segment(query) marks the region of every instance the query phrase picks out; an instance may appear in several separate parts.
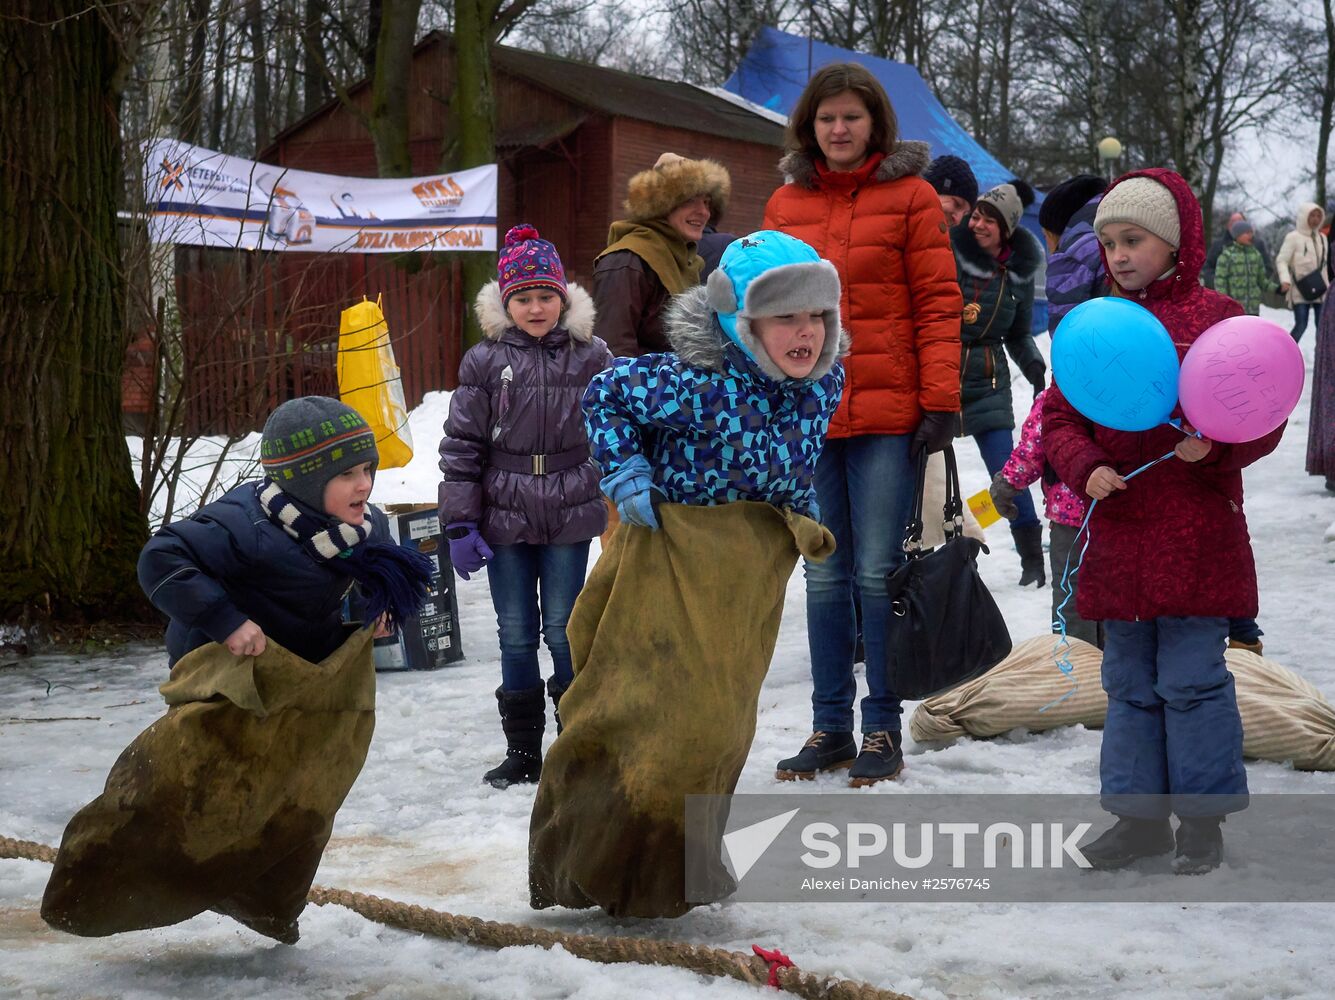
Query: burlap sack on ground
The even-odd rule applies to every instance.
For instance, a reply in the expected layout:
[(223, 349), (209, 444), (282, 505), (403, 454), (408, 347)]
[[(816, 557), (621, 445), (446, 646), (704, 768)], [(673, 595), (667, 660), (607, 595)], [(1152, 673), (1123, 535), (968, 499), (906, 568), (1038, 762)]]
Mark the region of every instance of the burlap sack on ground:
[(206, 645), (181, 658), (160, 690), (169, 707), (166, 714), (138, 736), (113, 764), (103, 793), (77, 813), (68, 824), (42, 904), (41, 917), (57, 929), (88, 937), (173, 924), (210, 909), (230, 915), (261, 933), (291, 942), (337, 811), (364, 764), (374, 725), (375, 678), (369, 628), (356, 632), (332, 656), (315, 665), (270, 642), (262, 656), (238, 659), (217, 643)]
[[(1071, 682), (1055, 666), (1053, 636), (1040, 636), (1017, 643), (1011, 655), (982, 677), (921, 703), (911, 718), (910, 731), (917, 742), (948, 742), (964, 736), (991, 737), (1020, 727), (1036, 732), (1076, 723), (1099, 729), (1104, 722), (1108, 702), (1100, 681), (1102, 652), (1092, 645), (1072, 639), (1069, 654), (1079, 689), (1065, 700), (1039, 712), (1071, 689)], [(1335, 770), (1335, 710), (1315, 686), (1281, 665), (1245, 650), (1231, 649), (1224, 655), (1234, 679), (1244, 732), (1244, 755), (1250, 758), (1287, 762), (1301, 770)]]
[(593, 570), (567, 625), (576, 675), (560, 704), (564, 729), (545, 759), (531, 822), (529, 855), (531, 903), (535, 908), (600, 906), (611, 915), (645, 917), (680, 916), (690, 908), (684, 897), (684, 801), (687, 794), (724, 794), (733, 792), (754, 736), (758, 696), (776, 644), (786, 586), (799, 555), (822, 560), (834, 550), (833, 536), (814, 521), (760, 503), (740, 502), (710, 508), (662, 504), (660, 532), (623, 524)]

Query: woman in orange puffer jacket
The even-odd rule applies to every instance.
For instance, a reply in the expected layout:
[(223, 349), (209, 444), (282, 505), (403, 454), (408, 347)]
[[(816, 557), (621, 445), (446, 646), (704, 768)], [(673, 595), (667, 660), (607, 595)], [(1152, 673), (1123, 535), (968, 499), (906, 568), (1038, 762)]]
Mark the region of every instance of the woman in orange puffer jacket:
[[(915, 457), (921, 450), (938, 451), (950, 443), (959, 406), (961, 296), (945, 220), (935, 190), (919, 176), (930, 159), (927, 143), (898, 141), (896, 115), (882, 86), (864, 67), (851, 63), (828, 65), (813, 76), (790, 116), (787, 153), (779, 167), (790, 180), (770, 197), (764, 225), (805, 240), (837, 268), (843, 285), (841, 314), (852, 341), (844, 393), (814, 475), (822, 521), (836, 536), (838, 551), (823, 564), (806, 564), (808, 624), (813, 683), (813, 734), (799, 754), (779, 762), (777, 778), (809, 778), (819, 771), (851, 766), (850, 783), (857, 786), (896, 776), (902, 766), (900, 702), (886, 684), (886, 576), (903, 559), (902, 542), (912, 500)], [(862, 752), (853, 739), (855, 617), (855, 595), (860, 596), (869, 693), (862, 703)]]

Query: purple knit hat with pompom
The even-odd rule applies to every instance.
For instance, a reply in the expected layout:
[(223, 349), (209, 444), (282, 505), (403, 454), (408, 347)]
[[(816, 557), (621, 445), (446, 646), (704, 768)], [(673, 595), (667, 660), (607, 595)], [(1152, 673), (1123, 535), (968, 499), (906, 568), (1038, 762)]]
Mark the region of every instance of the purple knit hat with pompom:
[(563, 264), (553, 244), (541, 238), (535, 227), (524, 223), (510, 229), (505, 236), (505, 245), (500, 254), (498, 264), (498, 282), (503, 305), (516, 293), (535, 288), (546, 288), (556, 291), (564, 301), (568, 298)]

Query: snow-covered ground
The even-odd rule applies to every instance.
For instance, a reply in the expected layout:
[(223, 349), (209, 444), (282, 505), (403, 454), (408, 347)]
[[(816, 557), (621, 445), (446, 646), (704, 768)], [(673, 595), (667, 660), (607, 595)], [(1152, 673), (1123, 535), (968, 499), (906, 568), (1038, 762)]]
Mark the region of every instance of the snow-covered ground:
[[(483, 575), (460, 587), (465, 664), (433, 673), (380, 674), (377, 728), (366, 767), (342, 810), (317, 881), (481, 917), (591, 933), (659, 936), (749, 952), (751, 943), (782, 947), (803, 969), (865, 981), (919, 998), (1211, 998), (1330, 997), (1335, 991), (1329, 907), (1316, 905), (1032, 904), (726, 904), (700, 909), (676, 921), (613, 921), (598, 913), (528, 910), (525, 854), (532, 788), (495, 791), (478, 781), (504, 748), (492, 693), (499, 679), (495, 624)], [(174, 927), (85, 941), (49, 930), (36, 913), (49, 868), (34, 862), (0, 861), (0, 997), (434, 997), (756, 997), (754, 988), (668, 969), (590, 964), (559, 952), (515, 948), (499, 954), (392, 930), (335, 907), (308, 907), (298, 947), (276, 945), (219, 916), (205, 915)], [(0, 664), (0, 834), (55, 844), (72, 812), (100, 792), (107, 769), (123, 746), (162, 712), (155, 687), (167, 676), (163, 650), (144, 646), (104, 657), (44, 656)], [(1247, 511), (1257, 551), (1266, 653), (1335, 695), (1335, 615), (1330, 614), (1335, 548), (1321, 537), (1335, 515), (1335, 499), (1303, 471), (1308, 402), (1305, 396), (1278, 451), (1247, 472)], [(1091, 791), (1097, 787), (1098, 732), (1069, 729), (929, 750), (911, 744), (902, 779), (865, 793)], [(809, 728), (809, 684), (802, 574), (793, 577), (776, 656), (762, 694), (756, 740), (739, 791), (773, 791), (773, 763), (799, 747)], [(375, 500), (432, 502), (435, 492), (434, 450), (448, 397), (435, 393), (412, 416), (418, 457), (409, 468), (379, 473)], [(982, 568), (1017, 638), (1045, 631), (1049, 591), (1018, 590), (1019, 563), (1002, 524)], [(1335, 774), (1304, 774), (1274, 763), (1251, 763), (1250, 786), (1257, 792), (1335, 792)], [(966, 494), (988, 483), (976, 451), (966, 441), (960, 449)], [(843, 787), (827, 778), (783, 790), (815, 796)], [(1302, 346), (1310, 364), (1314, 336)]]

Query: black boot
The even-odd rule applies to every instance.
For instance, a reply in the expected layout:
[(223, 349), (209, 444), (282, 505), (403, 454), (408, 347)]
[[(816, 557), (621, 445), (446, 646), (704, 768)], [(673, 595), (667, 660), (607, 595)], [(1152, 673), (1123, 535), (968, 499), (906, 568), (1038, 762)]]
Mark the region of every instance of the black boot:
[(1188, 875), (1203, 874), (1218, 868), (1222, 862), (1223, 850), (1221, 824), (1225, 818), (1221, 816), (1206, 817), (1180, 817), (1176, 837), (1176, 850), (1172, 865), (1175, 873)]
[(554, 675), (547, 680), (547, 692), (552, 702), (557, 734), (562, 732), (563, 726), (559, 709), (560, 700), (567, 689), (569, 685), (562, 685)]
[(1174, 839), (1171, 826), (1167, 818), (1153, 819), (1119, 816), (1115, 824), (1089, 844), (1079, 849), (1094, 870), (1113, 870), (1122, 868), (1141, 858), (1163, 855), (1174, 848)]
[(545, 702), (543, 686), (510, 692), (497, 688), (496, 695), (507, 743), (506, 760), (485, 774), (483, 781), (503, 790), (513, 784), (537, 782), (540, 776), (542, 760), (542, 739), (545, 723)]
[(849, 772), (849, 787), (861, 787), (896, 778), (903, 768), (902, 738), (899, 732), (880, 731), (863, 734), (862, 749)]
[(1042, 524), (1029, 524), (1011, 527), (1012, 533), (1017, 551), (1021, 557), (1022, 574), (1018, 584), (1023, 587), (1034, 584), (1041, 589), (1046, 583), (1045, 562), (1042, 547)]
[(857, 756), (857, 747), (851, 731), (835, 732), (816, 731), (806, 742), (798, 755), (781, 760), (778, 764), (775, 777), (779, 780), (812, 780), (817, 772), (847, 768)]

